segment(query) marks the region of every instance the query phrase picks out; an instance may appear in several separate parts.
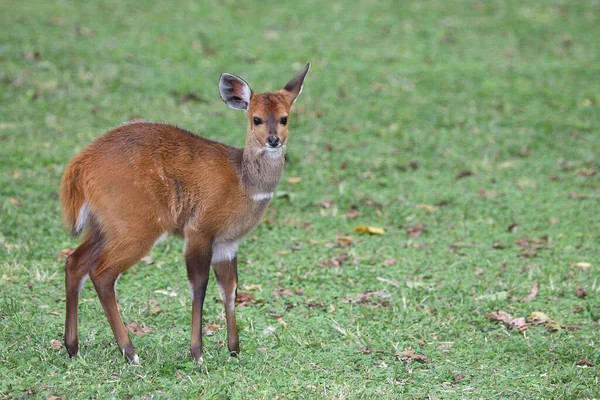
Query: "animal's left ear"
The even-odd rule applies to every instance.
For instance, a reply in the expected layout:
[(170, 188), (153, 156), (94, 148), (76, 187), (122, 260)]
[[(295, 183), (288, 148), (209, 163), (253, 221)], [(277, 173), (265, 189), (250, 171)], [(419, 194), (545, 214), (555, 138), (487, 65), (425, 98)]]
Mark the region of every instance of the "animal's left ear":
[(299, 96), (302, 90), (305, 78), (312, 64), (308, 63), (303, 70), (298, 73), (288, 82), (284, 88), (290, 104), (293, 104), (298, 96)]
[(247, 111), (253, 93), (248, 84), (242, 79), (232, 74), (224, 73), (220, 76), (219, 83), (219, 92), (223, 101), (232, 108)]

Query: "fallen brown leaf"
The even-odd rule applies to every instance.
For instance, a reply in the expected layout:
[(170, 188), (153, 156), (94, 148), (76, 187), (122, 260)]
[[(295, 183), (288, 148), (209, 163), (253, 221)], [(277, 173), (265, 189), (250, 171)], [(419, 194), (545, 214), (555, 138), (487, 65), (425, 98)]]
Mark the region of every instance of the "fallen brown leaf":
[(395, 265), (396, 264), (396, 260), (395, 258), (391, 258), (382, 261), (381, 264), (383, 266)]
[(341, 247), (343, 248), (347, 247), (352, 243), (354, 239), (352, 237), (348, 236), (337, 236), (336, 239), (337, 244)]
[(296, 184), (294, 183), (298, 183), (303, 179), (300, 177), (289, 177), (285, 180), (289, 183)]
[(485, 274), (485, 270), (482, 268), (478, 266), (477, 266), (474, 273), (475, 273), (476, 276), (479, 276)]
[(416, 238), (421, 236), (423, 231), (426, 227), (422, 224), (418, 224), (406, 227), (406, 234), (410, 237), (414, 237)]
[(140, 261), (144, 262), (149, 265), (153, 264), (154, 262), (154, 260), (149, 256), (144, 256)]
[(534, 297), (538, 294), (539, 290), (539, 285), (537, 281), (535, 281), (531, 289), (529, 294), (520, 300), (520, 302), (528, 302), (532, 301)]
[(576, 307), (571, 310), (572, 313), (579, 313), (583, 311), (584, 311), (584, 307), (578, 306), (580, 307)]
[(160, 312), (161, 310), (162, 309), (158, 306), (155, 306), (151, 308), (150, 311), (151, 314), (156, 314)]
[(203, 327), (202, 333), (207, 336), (210, 336), (214, 334), (214, 332), (218, 331), (221, 327), (220, 325), (210, 322), (212, 323), (205, 324)]
[(510, 314), (504, 311), (498, 311), (496, 312), (491, 312), (485, 315), (490, 321), (494, 321), (501, 322), (505, 324), (509, 330), (518, 329), (521, 333), (529, 327), (524, 317), (515, 318)]
[(144, 325), (140, 326), (139, 324), (135, 322), (131, 322), (126, 326), (129, 331), (133, 334), (141, 336), (151, 331), (151, 328)]
[(248, 305), (254, 300), (254, 296), (252, 294), (244, 292), (237, 292), (236, 297), (236, 303), (238, 303), (237, 307), (243, 307)]
[(533, 251), (529, 251), (528, 253), (527, 251), (518, 254), (517, 257), (526, 258), (532, 258), (537, 257), (537, 253)]
[(59, 316), (61, 315), (57, 312), (53, 311), (48, 314), (55, 316)]
[(518, 229), (519, 224), (517, 222), (513, 222), (507, 229), (508, 231), (512, 233), (516, 233)]
[(427, 360), (425, 356), (419, 354), (415, 354), (413, 350), (409, 348), (410, 349), (395, 354), (399, 361), (416, 361), (421, 363), (425, 363), (428, 361)]
[(458, 373), (460, 374), (456, 375), (454, 379), (455, 383), (459, 383), (461, 381), (465, 378), (465, 375), (462, 373)]
[(50, 348), (54, 349), (55, 350), (59, 350), (63, 348), (63, 346), (62, 342), (56, 339), (51, 339), (50, 342)]
[(9, 202), (14, 205), (14, 206), (19, 207), (21, 206), (21, 202), (18, 199), (14, 198), (9, 198)]
[(473, 176), (474, 174), (473, 172), (469, 171), (461, 171), (456, 175), (456, 179), (460, 179)]
[(594, 365), (591, 361), (587, 359), (584, 359), (577, 362), (576, 363), (577, 366), (581, 366), (594, 367)]
[(576, 291), (576, 296), (579, 298), (583, 298), (587, 296), (587, 290), (585, 288), (579, 287), (578, 287)]
[(574, 264), (574, 265), (582, 271), (587, 271), (591, 266), (591, 264), (587, 262), (578, 262)]
[(360, 213), (357, 206), (356, 205), (352, 205), (348, 211), (344, 214), (344, 218), (348, 219), (352, 219), (357, 218), (360, 216)]
[(493, 248), (496, 249), (504, 249), (505, 246), (504, 245), (501, 241), (494, 241), (493, 244)]

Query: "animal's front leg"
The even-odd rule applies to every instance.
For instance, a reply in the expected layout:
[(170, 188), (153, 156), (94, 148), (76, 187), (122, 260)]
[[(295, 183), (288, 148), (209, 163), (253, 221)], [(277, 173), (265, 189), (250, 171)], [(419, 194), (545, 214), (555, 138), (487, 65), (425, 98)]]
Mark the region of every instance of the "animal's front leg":
[(202, 312), (210, 271), (210, 267), (212, 256), (212, 244), (211, 240), (199, 238), (186, 238), (186, 246), (185, 257), (188, 279), (192, 300), (192, 324), (190, 350), (194, 361), (200, 363), (203, 361), (202, 356)]

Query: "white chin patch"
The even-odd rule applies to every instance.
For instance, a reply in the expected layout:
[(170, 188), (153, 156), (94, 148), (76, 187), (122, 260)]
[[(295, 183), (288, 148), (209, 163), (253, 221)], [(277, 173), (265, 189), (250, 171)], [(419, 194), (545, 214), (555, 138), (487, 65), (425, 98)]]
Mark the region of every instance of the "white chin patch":
[(285, 147), (285, 145), (275, 148), (270, 147), (266, 146), (265, 149), (266, 149), (266, 153), (269, 157), (273, 158), (277, 158), (282, 156), (283, 155), (283, 151)]

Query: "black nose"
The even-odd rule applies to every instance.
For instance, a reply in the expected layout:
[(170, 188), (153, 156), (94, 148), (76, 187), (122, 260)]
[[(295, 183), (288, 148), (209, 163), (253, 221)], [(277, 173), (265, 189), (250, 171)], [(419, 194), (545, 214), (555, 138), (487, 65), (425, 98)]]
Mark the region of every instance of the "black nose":
[(267, 140), (267, 144), (271, 147), (275, 147), (279, 146), (280, 142), (280, 140), (278, 136), (274, 135), (270, 135)]

